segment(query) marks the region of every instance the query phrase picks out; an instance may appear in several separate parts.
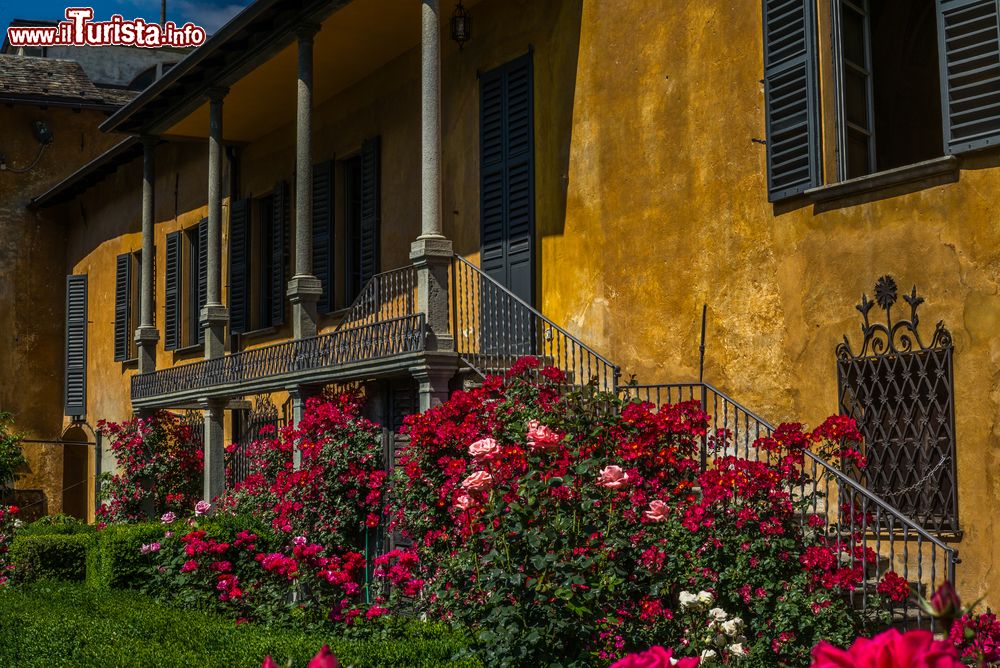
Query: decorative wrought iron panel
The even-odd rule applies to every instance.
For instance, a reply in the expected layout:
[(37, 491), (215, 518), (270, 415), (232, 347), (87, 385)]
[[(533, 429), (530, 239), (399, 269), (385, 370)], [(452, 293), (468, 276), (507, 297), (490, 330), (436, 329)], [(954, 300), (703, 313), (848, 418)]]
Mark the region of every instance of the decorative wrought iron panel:
[(251, 473), (251, 453), (249, 449), (252, 444), (267, 435), (272, 434), (286, 422), (279, 414), (279, 410), (268, 393), (256, 396), (252, 409), (235, 412), (235, 443), (228, 453), (230, 480), (231, 485), (241, 482)]
[[(927, 530), (952, 533), (958, 531), (957, 485), (956, 481), (952, 337), (942, 322), (938, 322), (929, 343), (925, 345), (919, 334), (917, 309), (924, 302), (915, 289), (902, 297), (909, 307), (909, 318), (894, 321), (892, 311), (897, 299), (896, 283), (891, 276), (883, 276), (876, 281), (874, 302), (864, 295), (856, 307), (863, 316), (861, 349), (855, 354), (847, 338), (836, 348), (840, 412), (855, 419), (863, 436), (866, 461), (864, 469), (853, 472), (861, 483)], [(876, 305), (885, 313), (885, 322), (872, 322), (869, 315)]]

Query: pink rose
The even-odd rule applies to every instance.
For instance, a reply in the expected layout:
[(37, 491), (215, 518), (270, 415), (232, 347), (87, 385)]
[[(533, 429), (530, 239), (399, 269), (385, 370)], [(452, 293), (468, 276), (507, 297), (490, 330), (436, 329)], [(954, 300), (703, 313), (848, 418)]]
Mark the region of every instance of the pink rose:
[(872, 638), (859, 638), (846, 650), (839, 649), (822, 640), (812, 651), (813, 659), (812, 668), (960, 668), (964, 665), (959, 661), (955, 647), (949, 643), (935, 640), (931, 632), (924, 630), (917, 630), (901, 633), (895, 629), (891, 629)]
[(492, 488), (493, 483), (493, 479), (491, 475), (484, 471), (477, 471), (466, 478), (461, 484), (462, 488), (470, 492), (480, 492), (487, 491)]
[(198, 516), (205, 515), (211, 509), (211, 505), (208, 501), (202, 500), (197, 502), (195, 506), (195, 515)]
[(698, 658), (691, 658), (673, 659), (672, 650), (658, 646), (654, 646), (644, 652), (629, 654), (613, 664), (610, 668), (697, 668), (700, 662)]
[(310, 662), (306, 668), (339, 668), (339, 664), (336, 658), (332, 653), (327, 645), (324, 645), (320, 651)]
[(543, 450), (555, 448), (561, 442), (563, 437), (546, 426), (541, 424), (536, 420), (530, 420), (527, 425), (527, 441), (530, 448), (537, 450)]
[(499, 447), (496, 441), (492, 438), (487, 437), (476, 441), (470, 445), (468, 450), (470, 455), (477, 459), (483, 459), (499, 451)]
[(669, 508), (663, 501), (657, 500), (652, 500), (649, 509), (644, 514), (645, 518), (652, 522), (660, 522), (665, 520), (668, 518)]
[(622, 468), (616, 465), (610, 465), (601, 470), (598, 481), (598, 485), (610, 489), (617, 489), (627, 485), (629, 478)]
[(270, 655), (267, 655), (262, 663), (261, 668), (279, 668), (278, 664), (272, 659)]
[(457, 495), (455, 499), (455, 507), (464, 512), (469, 510), (475, 506), (475, 501), (469, 494), (462, 492)]

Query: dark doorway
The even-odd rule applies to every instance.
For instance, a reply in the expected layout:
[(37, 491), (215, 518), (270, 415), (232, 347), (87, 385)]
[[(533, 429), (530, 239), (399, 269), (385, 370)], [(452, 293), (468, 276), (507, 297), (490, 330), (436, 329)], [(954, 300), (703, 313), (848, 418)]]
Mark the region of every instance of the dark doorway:
[(88, 452), (89, 446), (78, 442), (68, 442), (63, 445), (63, 478), (62, 482), (63, 496), (63, 513), (82, 520), (87, 520), (88, 501)]

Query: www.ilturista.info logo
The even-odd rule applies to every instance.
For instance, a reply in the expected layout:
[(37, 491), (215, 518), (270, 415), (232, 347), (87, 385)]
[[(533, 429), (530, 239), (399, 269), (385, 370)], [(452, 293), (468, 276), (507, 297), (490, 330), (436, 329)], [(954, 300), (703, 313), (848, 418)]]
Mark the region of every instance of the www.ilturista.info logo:
[(205, 29), (189, 22), (180, 27), (170, 20), (163, 25), (148, 22), (141, 18), (126, 21), (122, 15), (114, 14), (109, 21), (93, 21), (94, 9), (89, 7), (72, 7), (65, 10), (66, 21), (59, 22), (56, 26), (40, 27), (8, 27), (7, 32), (8, 39), (12, 46), (29, 46), (40, 47), (65, 45), (82, 46), (102, 46), (111, 45), (149, 48), (198, 46), (204, 43), (207, 35)]

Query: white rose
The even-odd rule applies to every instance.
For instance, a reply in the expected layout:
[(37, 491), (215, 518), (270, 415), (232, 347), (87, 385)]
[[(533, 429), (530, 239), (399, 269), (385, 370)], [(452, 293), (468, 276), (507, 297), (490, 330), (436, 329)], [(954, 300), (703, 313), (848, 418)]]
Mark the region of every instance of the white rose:
[(691, 607), (698, 603), (698, 599), (697, 595), (691, 593), (686, 591), (682, 591), (679, 595), (679, 601), (681, 609), (686, 609)]
[(715, 602), (714, 595), (709, 592), (703, 590), (697, 593), (697, 600), (705, 605), (710, 605)]
[(723, 631), (729, 636), (736, 636), (742, 629), (743, 623), (740, 618), (733, 618), (733, 619), (723, 622), (722, 627)]
[(746, 655), (746, 651), (741, 643), (735, 643), (730, 645), (728, 649), (730, 654), (741, 657)]
[(709, 610), (709, 615), (714, 621), (721, 622), (725, 621), (729, 615), (723, 609), (716, 607)]
[(714, 650), (706, 649), (701, 654), (701, 661), (707, 663), (712, 661), (716, 658), (717, 654)]

